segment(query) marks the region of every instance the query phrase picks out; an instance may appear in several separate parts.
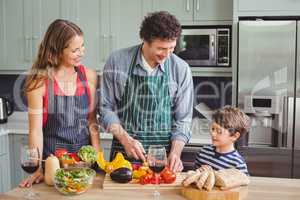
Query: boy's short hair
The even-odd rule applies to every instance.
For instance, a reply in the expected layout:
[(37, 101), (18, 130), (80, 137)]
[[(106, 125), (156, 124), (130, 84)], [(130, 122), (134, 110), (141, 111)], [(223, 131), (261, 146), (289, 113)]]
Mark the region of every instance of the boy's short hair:
[(228, 130), (231, 134), (235, 134), (236, 132), (240, 132), (240, 137), (247, 133), (249, 131), (250, 127), (250, 118), (242, 111), (238, 108), (231, 106), (226, 106), (222, 108), (217, 110), (212, 116), (213, 121), (215, 122), (222, 127)]

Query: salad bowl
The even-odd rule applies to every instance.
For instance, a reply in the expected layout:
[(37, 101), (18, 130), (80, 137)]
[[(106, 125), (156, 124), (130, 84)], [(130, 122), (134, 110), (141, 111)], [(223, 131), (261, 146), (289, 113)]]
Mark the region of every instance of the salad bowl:
[(65, 195), (74, 195), (83, 193), (87, 191), (89, 187), (93, 184), (94, 176), (95, 178), (96, 173), (93, 169), (87, 168), (74, 168), (70, 169), (58, 169), (55, 174), (54, 181), (54, 185), (57, 190), (61, 193)]

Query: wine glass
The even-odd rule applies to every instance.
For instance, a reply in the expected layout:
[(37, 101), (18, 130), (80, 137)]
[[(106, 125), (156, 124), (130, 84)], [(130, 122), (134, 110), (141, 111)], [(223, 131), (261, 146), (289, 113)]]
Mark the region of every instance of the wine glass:
[(149, 167), (155, 174), (155, 184), (154, 199), (158, 200), (160, 196), (160, 194), (158, 190), (158, 183), (160, 172), (164, 170), (166, 163), (167, 165), (167, 159), (165, 147), (161, 145), (150, 145), (148, 151), (147, 159)]
[(29, 188), (25, 196), (26, 199), (36, 199), (37, 195), (36, 193), (32, 192), (32, 174), (36, 171), (37, 171), (40, 165), (40, 157), (39, 153), (38, 148), (32, 148), (26, 145), (21, 147), (21, 166), (23, 170), (29, 174)]

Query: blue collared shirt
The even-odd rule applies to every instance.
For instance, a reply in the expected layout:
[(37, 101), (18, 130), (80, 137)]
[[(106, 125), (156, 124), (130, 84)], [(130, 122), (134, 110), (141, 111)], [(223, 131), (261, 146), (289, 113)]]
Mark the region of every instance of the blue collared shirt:
[[(193, 106), (193, 84), (191, 71), (187, 63), (174, 54), (169, 57), (169, 92), (171, 99), (171, 107), (173, 119), (171, 140), (180, 140), (186, 143), (188, 142), (191, 136), (191, 126)], [(126, 81), (128, 77), (129, 67), (136, 51), (141, 45), (125, 48), (112, 53), (105, 64), (98, 93), (100, 98), (99, 110), (101, 123), (105, 129), (110, 125), (114, 123), (120, 123), (120, 120), (116, 112), (117, 108), (117, 102), (121, 100), (125, 87)], [(132, 73), (141, 76), (162, 76), (165, 71), (164, 63), (156, 67), (154, 71), (150, 72), (146, 70), (143, 66), (141, 51), (139, 51), (137, 56), (136, 65)]]

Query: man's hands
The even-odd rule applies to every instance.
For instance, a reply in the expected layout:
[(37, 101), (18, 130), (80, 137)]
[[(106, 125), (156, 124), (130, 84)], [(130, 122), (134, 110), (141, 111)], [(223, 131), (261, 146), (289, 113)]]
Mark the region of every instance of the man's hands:
[(181, 172), (183, 169), (183, 165), (181, 159), (180, 160), (181, 153), (185, 144), (183, 141), (177, 140), (173, 140), (172, 143), (172, 145), (170, 153), (168, 157), (168, 165), (173, 172)]
[(145, 154), (146, 153), (141, 143), (130, 136), (129, 135), (122, 127), (120, 124), (111, 124), (108, 130), (110, 132), (118, 139), (123, 146), (128, 157), (131, 157), (137, 160), (141, 160), (146, 161)]
[(182, 162), (180, 158), (180, 156), (178, 156), (178, 155), (174, 153), (170, 153), (168, 159), (168, 164), (170, 168), (173, 172), (181, 172), (183, 170), (183, 166)]
[(132, 157), (137, 160), (141, 160), (145, 161), (146, 160), (145, 155), (146, 153), (142, 145), (139, 141), (134, 139), (130, 136), (127, 134), (128, 135), (124, 135), (124, 137), (120, 140), (122, 144), (124, 147), (125, 151), (127, 155), (127, 156)]

